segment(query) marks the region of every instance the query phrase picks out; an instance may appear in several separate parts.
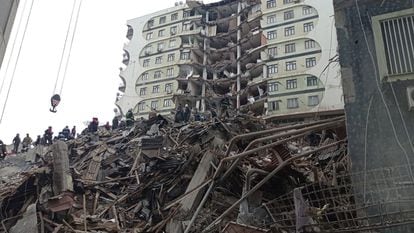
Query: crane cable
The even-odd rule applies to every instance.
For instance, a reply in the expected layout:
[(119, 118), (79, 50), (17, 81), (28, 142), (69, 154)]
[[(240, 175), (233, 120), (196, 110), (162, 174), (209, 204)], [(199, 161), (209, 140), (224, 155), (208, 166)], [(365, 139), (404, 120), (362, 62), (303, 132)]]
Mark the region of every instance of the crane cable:
[(59, 80), (59, 76), (61, 72), (62, 66), (67, 45), (68, 37), (69, 37), (70, 29), (72, 24), (74, 12), (75, 12), (76, 0), (74, 0), (71, 12), (71, 14), (69, 22), (66, 33), (64, 44), (61, 56), (59, 65), (54, 87), (52, 95), (55, 94), (56, 94), (58, 81)]
[(2, 113), (1, 114), (0, 119), (0, 123), (2, 122), (4, 115), (5, 109), (6, 109), (9, 96), (12, 85), (14, 80), (16, 68), (19, 60), (22, 47), (25, 37), (29, 21), (31, 16), (32, 10), (34, 4), (34, 0), (32, 0), (27, 19), (24, 29), (21, 43), (20, 44), (14, 67), (11, 78), (7, 93), (5, 101), (3, 105)]

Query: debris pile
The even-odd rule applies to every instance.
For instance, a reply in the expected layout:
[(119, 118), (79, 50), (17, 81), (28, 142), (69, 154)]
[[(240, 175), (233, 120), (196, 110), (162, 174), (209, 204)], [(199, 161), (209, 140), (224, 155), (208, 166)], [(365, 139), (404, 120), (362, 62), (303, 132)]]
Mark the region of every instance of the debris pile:
[[(274, 200), (307, 185), (318, 183), (328, 186), (336, 186), (336, 177), (348, 173), (350, 164), (347, 155), (344, 117), (285, 125), (266, 124), (259, 118), (240, 114), (222, 121), (217, 118), (205, 122), (176, 123), (162, 116), (136, 122), (134, 126), (123, 130), (109, 131), (101, 127), (96, 133), (85, 134), (68, 142), (57, 141), (44, 152), (38, 154), (38, 162), (17, 181), (9, 180), (14, 186), (7, 187), (7, 181), (1, 187), (1, 211), (2, 229), (6, 232), (33, 232), (33, 225), (37, 226), (39, 232), (163, 232), (172, 233), (205, 232), (295, 232), (285, 227), (283, 221), (275, 218)], [(295, 209), (278, 210), (280, 215), (295, 216)], [(322, 212), (324, 206), (318, 206)]]

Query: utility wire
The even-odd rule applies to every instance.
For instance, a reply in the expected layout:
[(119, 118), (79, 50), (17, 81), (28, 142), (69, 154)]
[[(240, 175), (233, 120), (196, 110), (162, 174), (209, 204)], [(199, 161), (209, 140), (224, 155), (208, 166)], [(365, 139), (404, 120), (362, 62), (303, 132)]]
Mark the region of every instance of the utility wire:
[(64, 82), (66, 77), (68, 65), (69, 64), (72, 47), (74, 39), (76, 33), (77, 25), (79, 17), (82, 1), (83, 0), (80, 0), (78, 8), (73, 31), (72, 36), (70, 42), (69, 50), (68, 52), (68, 56), (66, 62), (64, 71), (61, 85), (59, 93), (60, 96), (62, 93), (62, 91), (64, 86)]
[(61, 71), (62, 64), (64, 57), (65, 52), (67, 44), (68, 36), (69, 38), (70, 26), (71, 26), (74, 13), (76, 4), (76, 0), (74, 0), (73, 3), (71, 14), (68, 26), (64, 43), (64, 45), (60, 60), (59, 66), (55, 83), (52, 95), (55, 94), (56, 94), (56, 90), (59, 78), (59, 75)]
[(6, 109), (9, 96), (12, 85), (14, 80), (16, 68), (18, 63), (22, 47), (25, 37), (29, 21), (31, 16), (32, 10), (34, 3), (35, 0), (32, 0), (28, 15), (23, 34), (21, 43), (20, 44), (14, 67), (12, 74), (10, 83), (8, 89), (5, 101), (3, 107), (2, 112), (0, 118), (0, 123), (2, 122), (4, 115), (5, 109)]
[(14, 52), (15, 46), (15, 44), (17, 40), (18, 33), (20, 30), (23, 17), (26, 7), (28, 0), (26, 0), (23, 6), (23, 8), (20, 16), (19, 21), (17, 25), (16, 34), (13, 40), (13, 41), (9, 58), (8, 59), (7, 64), (5, 68), (5, 72), (4, 75), (0, 88), (0, 96), (2, 93), (3, 89), (8, 72), (11, 60), (12, 60), (12, 56)]

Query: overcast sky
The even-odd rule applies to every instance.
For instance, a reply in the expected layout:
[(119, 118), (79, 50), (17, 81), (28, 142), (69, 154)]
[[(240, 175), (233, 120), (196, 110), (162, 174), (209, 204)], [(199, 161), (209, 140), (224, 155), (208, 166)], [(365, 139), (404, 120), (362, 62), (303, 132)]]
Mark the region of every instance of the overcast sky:
[[(33, 139), (44, 131), (48, 126), (52, 126), (56, 135), (66, 124), (71, 128), (76, 125), (79, 133), (85, 127), (84, 122), (89, 121), (93, 117), (98, 117), (101, 124), (111, 120), (114, 116), (115, 100), (118, 87), (121, 82), (119, 78), (119, 68), (122, 64), (123, 45), (127, 40), (125, 36), (127, 31), (126, 21), (147, 14), (169, 7), (174, 6), (175, 0), (154, 0), (150, 1), (136, 0), (83, 0), (81, 7), (79, 18), (62, 93), (62, 100), (55, 114), (49, 112), (50, 98), (53, 93), (72, 8), (73, 0), (35, 0), (15, 73), (3, 119), (0, 125), (0, 139), (7, 143), (11, 142), (17, 132), (23, 137), (28, 132)], [(3, 89), (0, 94), (0, 113), (3, 108), (7, 91), (13, 71), (30, 5), (32, 0), (21, 0), (17, 15), (6, 53), (0, 72), (0, 83), (5, 77), (6, 66), (11, 53), (14, 37), (18, 32), (15, 48), (11, 57), (10, 64)], [(22, 12), (23, 19), (19, 32), (17, 26)], [(59, 92), (62, 78), (62, 74), (58, 80), (57, 92)], [(22, 11), (26, 1), (26, 11)], [(203, 2), (215, 2), (212, 0)]]

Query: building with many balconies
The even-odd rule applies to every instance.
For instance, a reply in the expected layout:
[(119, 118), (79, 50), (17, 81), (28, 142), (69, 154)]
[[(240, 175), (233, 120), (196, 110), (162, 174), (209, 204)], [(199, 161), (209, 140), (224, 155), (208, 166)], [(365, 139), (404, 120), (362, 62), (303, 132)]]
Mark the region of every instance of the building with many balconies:
[(6, 51), (7, 46), (11, 33), (12, 28), (17, 11), (19, 3), (19, 0), (1, 0), (0, 3), (0, 68)]

